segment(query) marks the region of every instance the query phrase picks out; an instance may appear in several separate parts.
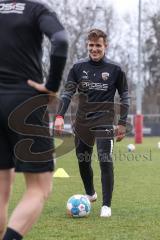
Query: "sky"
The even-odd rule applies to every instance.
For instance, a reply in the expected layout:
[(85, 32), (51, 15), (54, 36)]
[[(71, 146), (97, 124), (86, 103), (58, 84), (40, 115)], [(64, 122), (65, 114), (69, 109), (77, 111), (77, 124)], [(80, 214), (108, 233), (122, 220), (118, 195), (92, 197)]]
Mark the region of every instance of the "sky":
[(134, 12), (138, 11), (138, 6), (139, 0), (109, 0), (109, 2), (111, 2), (114, 6), (116, 10), (117, 11), (121, 14), (123, 14), (130, 13), (134, 11)]

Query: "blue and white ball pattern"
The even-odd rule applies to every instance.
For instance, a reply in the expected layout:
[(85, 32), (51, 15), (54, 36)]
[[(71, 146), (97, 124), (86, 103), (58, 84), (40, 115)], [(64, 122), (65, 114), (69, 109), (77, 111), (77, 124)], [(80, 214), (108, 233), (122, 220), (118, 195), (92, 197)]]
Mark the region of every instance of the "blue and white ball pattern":
[(83, 195), (77, 194), (78, 195), (74, 195), (68, 199), (67, 204), (67, 214), (72, 217), (85, 217), (89, 215), (91, 210), (91, 204), (87, 197)]

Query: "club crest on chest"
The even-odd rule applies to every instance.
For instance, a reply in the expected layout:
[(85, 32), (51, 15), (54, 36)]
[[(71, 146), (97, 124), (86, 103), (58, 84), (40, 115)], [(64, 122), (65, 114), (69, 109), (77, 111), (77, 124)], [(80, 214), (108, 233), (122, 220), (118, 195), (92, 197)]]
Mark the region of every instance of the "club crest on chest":
[(103, 72), (102, 74), (102, 78), (104, 81), (108, 80), (110, 74), (107, 72)]

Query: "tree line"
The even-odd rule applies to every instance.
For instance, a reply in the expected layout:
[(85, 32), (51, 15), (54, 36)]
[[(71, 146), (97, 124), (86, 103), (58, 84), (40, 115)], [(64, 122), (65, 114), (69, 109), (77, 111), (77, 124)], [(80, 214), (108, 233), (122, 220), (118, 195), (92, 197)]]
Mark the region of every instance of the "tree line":
[[(138, 79), (137, 71), (138, 63), (138, 8), (136, 13), (125, 15), (120, 20), (110, 2), (102, 0), (75, 0), (63, 0), (60, 1), (56, 0), (48, 0), (47, 4), (58, 14), (68, 33), (69, 43), (69, 53), (63, 79), (63, 83), (65, 82), (69, 70), (73, 63), (79, 59), (87, 56), (86, 47), (86, 39), (88, 30), (95, 27), (101, 28), (103, 30), (107, 33), (109, 45), (107, 51), (107, 56), (114, 61), (118, 62), (122, 67), (126, 73), (128, 79), (131, 98), (131, 105), (130, 112), (135, 114), (136, 108), (136, 103), (135, 95)], [(142, 0), (142, 40), (141, 38), (142, 48), (141, 61), (142, 77), (141, 81), (143, 86), (142, 97), (142, 107), (143, 113), (160, 113), (160, 54), (160, 4), (158, 0), (152, 0), (148, 2)], [(46, 76), (49, 63), (48, 60), (48, 46), (49, 42), (45, 38), (44, 45), (44, 54), (43, 59), (44, 75)], [(64, 85), (62, 84), (61, 89), (62, 90)]]

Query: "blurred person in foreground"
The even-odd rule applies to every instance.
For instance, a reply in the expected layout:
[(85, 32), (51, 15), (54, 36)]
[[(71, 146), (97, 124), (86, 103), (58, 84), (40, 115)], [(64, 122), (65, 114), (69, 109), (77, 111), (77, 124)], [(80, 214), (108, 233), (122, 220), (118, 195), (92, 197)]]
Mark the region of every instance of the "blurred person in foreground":
[[(64, 28), (57, 17), (55, 12), (50, 11), (48, 7), (38, 1), (27, 0), (3, 1), (0, 1), (0, 19), (1, 27), (0, 48), (0, 131), (0, 228), (0, 239), (5, 240), (20, 240), (27, 234), (39, 217), (42, 211), (44, 205), (52, 189), (52, 177), (54, 168), (53, 155), (53, 141), (49, 134), (49, 122), (46, 110), (49, 99), (49, 95), (54, 98), (59, 87), (67, 56), (68, 42)], [(24, 173), (26, 189), (20, 201), (12, 213), (7, 226), (7, 219), (8, 205), (13, 178), (14, 171)], [(43, 83), (42, 68), (42, 45), (43, 35), (47, 36), (51, 43), (50, 66), (48, 78), (45, 84)], [(45, 114), (45, 123), (43, 118)]]

